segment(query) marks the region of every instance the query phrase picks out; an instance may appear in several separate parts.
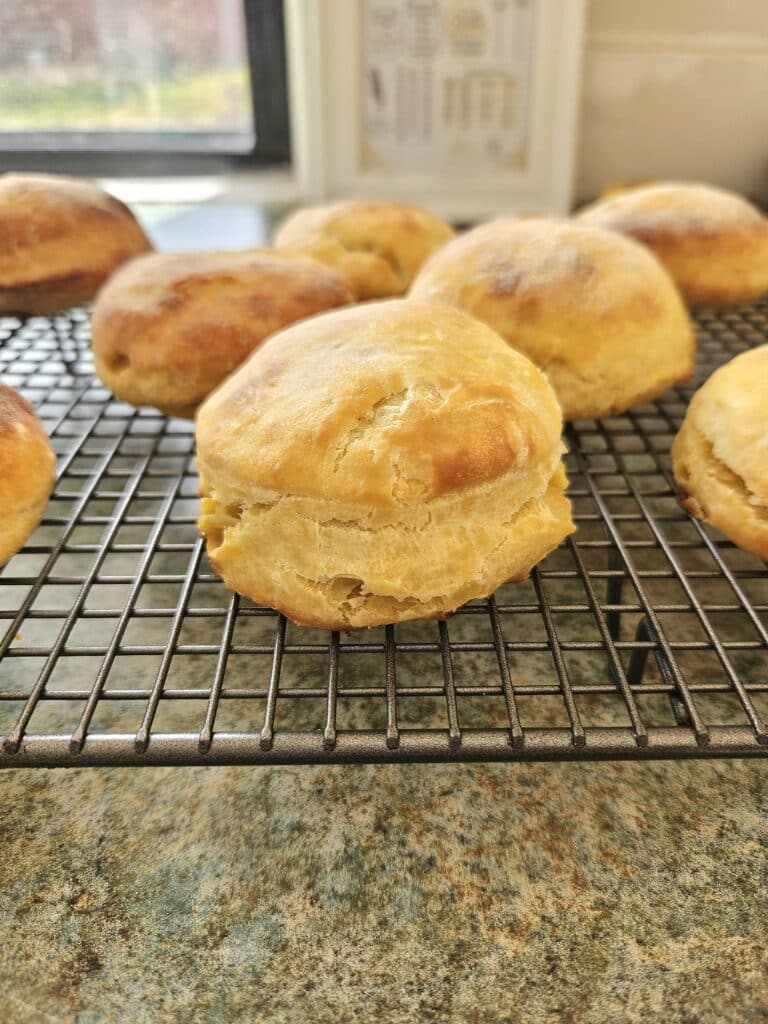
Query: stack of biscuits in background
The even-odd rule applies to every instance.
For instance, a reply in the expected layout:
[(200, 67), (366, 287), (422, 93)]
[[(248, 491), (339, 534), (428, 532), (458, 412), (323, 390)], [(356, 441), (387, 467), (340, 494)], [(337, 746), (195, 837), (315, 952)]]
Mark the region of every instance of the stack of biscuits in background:
[[(620, 190), (569, 219), (506, 217), (459, 234), (427, 210), (395, 203), (355, 200), (299, 210), (281, 224), (272, 247), (235, 252), (155, 253), (129, 209), (94, 185), (53, 176), (9, 175), (0, 178), (0, 314), (48, 313), (96, 298), (91, 321), (96, 374), (119, 399), (195, 419), (202, 508), (200, 518), (210, 561), (229, 587), (304, 624), (338, 630), (447, 615), (467, 601), (487, 596), (507, 580), (520, 580), (573, 530), (563, 462), (562, 421), (610, 416), (647, 401), (692, 375), (696, 340), (687, 307), (749, 302), (768, 290), (768, 221), (737, 195), (701, 185), (667, 183)], [(696, 394), (671, 452), (684, 507), (760, 558), (768, 559), (768, 345), (740, 355), (714, 374)], [(5, 386), (0, 391), (0, 565), (15, 553), (37, 526), (54, 482), (52, 448), (29, 404)]]

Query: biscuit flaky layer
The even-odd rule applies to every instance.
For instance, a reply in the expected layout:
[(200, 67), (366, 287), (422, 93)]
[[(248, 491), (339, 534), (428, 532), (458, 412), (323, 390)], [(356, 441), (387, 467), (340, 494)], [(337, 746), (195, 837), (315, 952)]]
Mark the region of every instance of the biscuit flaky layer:
[(664, 182), (620, 191), (587, 207), (577, 216), (580, 222), (617, 231), (632, 237), (648, 246), (669, 271), (686, 301), (692, 306), (726, 306), (751, 301), (768, 291), (768, 222), (760, 211), (739, 195), (719, 188), (690, 182)]
[(511, 346), (524, 353), (546, 373), (557, 394), (566, 419), (600, 417), (623, 411), (655, 396), (692, 372), (695, 338), (691, 322), (669, 275), (646, 248), (621, 235), (568, 221), (506, 218), (484, 224), (448, 243), (429, 260), (415, 280), (411, 297), (444, 303), (466, 310), (495, 329)]
[(198, 405), (272, 333), (305, 317), (353, 302), (353, 296), (343, 275), (307, 259), (264, 249), (227, 252), (153, 253), (134, 260), (117, 272), (98, 295), (92, 318), (92, 344), (97, 375), (118, 397), (136, 406), (153, 405), (169, 415), (192, 417)]
[(404, 295), (421, 266), (430, 254), (453, 237), (453, 228), (424, 208), (394, 202), (352, 199), (320, 206), (301, 208), (287, 218), (280, 226), (274, 239), (277, 249), (301, 253), (337, 269), (346, 275), (357, 298), (362, 300)]
[(0, 311), (22, 313), (49, 313), (81, 303), (92, 298), (99, 287), (117, 266), (136, 255), (153, 247), (131, 212), (125, 205), (92, 183), (57, 175), (7, 174), (0, 177)]
[(560, 412), (548, 381), (528, 360), (508, 348), (492, 331), (459, 311), (423, 303), (391, 301), (325, 314), (274, 336), (200, 408), (197, 423), (198, 460), (203, 506), (200, 524), (212, 562), (231, 588), (279, 609), (299, 623), (344, 629), (446, 614), (471, 598), (486, 596), (505, 580), (522, 578), (573, 529), (561, 463)]
[(53, 485), (56, 461), (50, 442), (31, 405), (10, 387), (0, 384), (0, 567), (17, 552), (36, 528), (42, 516)]
[(674, 475), (681, 489), (681, 502), (695, 517), (709, 522), (740, 547), (768, 561), (768, 345), (763, 345), (738, 356), (715, 372), (694, 396), (672, 448)]
[(205, 494), (199, 526), (206, 537), (210, 561), (229, 587), (262, 604), (277, 608), (298, 624), (331, 629), (366, 627), (412, 619), (444, 617), (471, 599), (487, 596), (506, 581), (524, 579), (533, 567), (573, 531), (564, 472), (560, 464), (548, 481), (543, 476), (533, 498), (515, 505), (518, 482), (512, 476), (480, 485), (468, 493), (446, 496), (419, 507), (407, 507), (398, 512), (265, 492), (247, 501), (222, 487), (212, 486), (206, 465), (201, 465), (201, 483)]

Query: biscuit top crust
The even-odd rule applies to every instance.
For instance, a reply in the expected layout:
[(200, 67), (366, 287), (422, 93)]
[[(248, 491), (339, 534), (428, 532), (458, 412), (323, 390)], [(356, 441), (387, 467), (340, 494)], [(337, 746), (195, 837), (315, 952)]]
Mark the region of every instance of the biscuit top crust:
[(546, 464), (547, 480), (559, 462), (561, 415), (553, 390), (542, 373), (525, 357), (511, 350), (492, 330), (461, 311), (412, 300), (393, 300), (356, 306), (313, 318), (273, 336), (203, 404), (198, 415), (198, 450), (209, 480), (219, 473), (229, 486), (246, 494), (254, 490), (381, 506), (422, 503), (512, 473), (526, 474)]

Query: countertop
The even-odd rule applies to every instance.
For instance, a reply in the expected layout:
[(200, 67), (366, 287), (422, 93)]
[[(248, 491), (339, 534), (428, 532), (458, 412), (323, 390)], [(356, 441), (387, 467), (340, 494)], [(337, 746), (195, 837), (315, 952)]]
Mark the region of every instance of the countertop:
[(439, 1022), (589, 1022), (657, 1020), (666, 1022), (768, 1022), (768, 761), (634, 764), (308, 768), (90, 769), (14, 771), (0, 775), (2, 852), (0, 904), (2, 1019), (10, 1024), (44, 1021), (111, 1022)]

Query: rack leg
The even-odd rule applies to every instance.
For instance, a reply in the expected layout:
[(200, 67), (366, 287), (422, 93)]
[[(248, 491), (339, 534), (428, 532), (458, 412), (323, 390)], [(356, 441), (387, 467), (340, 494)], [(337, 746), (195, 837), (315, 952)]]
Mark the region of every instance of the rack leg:
[[(630, 685), (638, 685), (642, 682), (650, 648), (636, 648), (632, 653), (627, 673), (627, 679)], [(669, 699), (677, 725), (686, 726), (690, 725), (690, 720), (685, 706), (677, 696), (670, 694)], [(647, 620), (644, 616), (638, 623), (635, 633), (635, 641), (644, 642), (652, 639)], [(673, 685), (673, 680), (664, 658), (657, 651), (657, 662), (664, 681), (669, 684)]]
[[(624, 576), (623, 574), (608, 577), (606, 593), (606, 603), (616, 605), (622, 603)], [(612, 639), (616, 641), (619, 637), (621, 621), (621, 612), (616, 610), (607, 610), (606, 615), (606, 622)], [(612, 548), (609, 550), (608, 569), (616, 572), (624, 567), (618, 549)]]
[[(630, 685), (639, 685), (642, 681), (649, 652), (649, 648), (637, 648), (633, 650), (627, 672), (627, 679)], [(635, 642), (645, 642), (650, 640), (650, 632), (648, 626), (647, 619), (643, 616), (637, 624), (634, 638)]]

